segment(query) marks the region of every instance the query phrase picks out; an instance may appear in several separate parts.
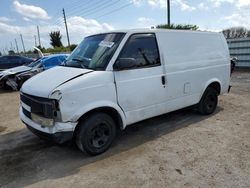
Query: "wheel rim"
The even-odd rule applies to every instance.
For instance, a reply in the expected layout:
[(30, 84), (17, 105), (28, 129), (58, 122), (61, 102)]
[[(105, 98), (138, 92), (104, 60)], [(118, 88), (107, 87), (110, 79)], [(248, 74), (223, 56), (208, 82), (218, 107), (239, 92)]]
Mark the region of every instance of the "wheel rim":
[(110, 128), (107, 124), (103, 123), (100, 123), (102, 124), (98, 124), (95, 128), (92, 129), (91, 134), (89, 141), (89, 142), (93, 147), (97, 148), (101, 148), (107, 144), (110, 138), (110, 134), (111, 132)]
[(216, 105), (216, 96), (210, 94), (210, 96), (209, 94), (206, 98), (205, 104), (206, 102), (206, 108), (207, 106), (208, 111), (213, 111), (213, 110)]

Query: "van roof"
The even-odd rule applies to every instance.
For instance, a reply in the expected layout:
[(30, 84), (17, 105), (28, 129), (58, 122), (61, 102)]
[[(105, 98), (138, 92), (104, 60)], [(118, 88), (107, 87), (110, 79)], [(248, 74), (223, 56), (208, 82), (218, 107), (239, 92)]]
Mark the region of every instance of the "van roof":
[(99, 34), (103, 33), (101, 34), (108, 33), (114, 33), (118, 32), (127, 33), (138, 33), (142, 32), (140, 33), (149, 32), (156, 32), (154, 33), (161, 32), (182, 32), (180, 33), (184, 32), (187, 33), (185, 32), (192, 33), (199, 33), (214, 34), (218, 34), (218, 32), (206, 31), (200, 31), (188, 30), (184, 30), (168, 29), (157, 29), (155, 28), (151, 29), (147, 28), (144, 28), (140, 29), (126, 29), (114, 30), (106, 32), (102, 32)]

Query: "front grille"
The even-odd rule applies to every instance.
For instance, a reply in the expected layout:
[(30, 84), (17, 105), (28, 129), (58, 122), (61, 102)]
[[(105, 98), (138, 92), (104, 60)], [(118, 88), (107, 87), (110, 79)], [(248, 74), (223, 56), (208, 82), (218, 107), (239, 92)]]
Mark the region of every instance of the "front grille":
[[(21, 93), (20, 96), (20, 100), (27, 105), (31, 107), (31, 112), (40, 116), (47, 118), (51, 118), (51, 120), (54, 116), (55, 102), (53, 99), (48, 99), (40, 97), (32, 96), (27, 94)], [(26, 113), (28, 112), (24, 112), (24, 114)], [(23, 111), (25, 110), (24, 108)]]
[(22, 110), (25, 116), (29, 118), (30, 120), (31, 118), (31, 113), (24, 108), (22, 108)]

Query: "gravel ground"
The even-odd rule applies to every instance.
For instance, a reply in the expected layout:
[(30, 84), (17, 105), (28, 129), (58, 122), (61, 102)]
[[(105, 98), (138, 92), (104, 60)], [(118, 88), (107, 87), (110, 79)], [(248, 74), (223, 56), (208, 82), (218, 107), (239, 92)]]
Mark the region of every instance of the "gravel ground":
[(181, 110), (144, 121), (131, 126), (124, 131), (117, 139), (110, 150), (103, 154), (95, 157), (90, 157), (80, 153), (73, 143), (60, 146), (41, 140), (28, 131), (19, 119), (18, 113), (19, 97), (18, 92), (0, 91), (0, 103), (1, 107), (0, 118), (0, 187), (140, 187), (227, 187), (250, 187), (250, 72), (235, 72), (232, 81), (233, 86), (231, 92), (220, 97), (218, 109), (212, 116), (201, 116), (191, 109)]

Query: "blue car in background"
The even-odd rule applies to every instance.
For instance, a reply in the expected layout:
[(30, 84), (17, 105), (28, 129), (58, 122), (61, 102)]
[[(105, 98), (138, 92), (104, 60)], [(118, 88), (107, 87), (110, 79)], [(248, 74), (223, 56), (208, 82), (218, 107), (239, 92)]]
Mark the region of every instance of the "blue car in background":
[(49, 69), (53, 67), (61, 64), (65, 61), (68, 56), (67, 54), (58, 54), (56, 55), (51, 55), (43, 57), (34, 62), (33, 62), (28, 65), (21, 66), (10, 69), (0, 72), (0, 87), (6, 87), (10, 88), (14, 90), (19, 90), (24, 82), (33, 76), (41, 72)]
[(11, 68), (23, 65), (26, 65), (36, 60), (33, 60), (35, 59), (25, 57), (23, 56), (12, 55), (9, 55), (5, 56), (1, 56), (0, 59), (0, 70), (10, 69)]

